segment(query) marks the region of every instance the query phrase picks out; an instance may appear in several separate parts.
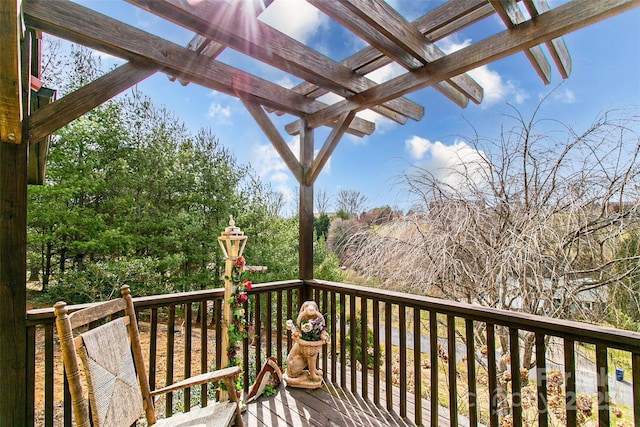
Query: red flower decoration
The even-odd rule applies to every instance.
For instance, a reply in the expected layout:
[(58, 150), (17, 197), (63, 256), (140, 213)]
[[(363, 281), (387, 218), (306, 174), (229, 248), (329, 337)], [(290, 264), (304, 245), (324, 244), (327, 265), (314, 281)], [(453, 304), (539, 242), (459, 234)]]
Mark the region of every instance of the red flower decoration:
[(248, 280), (243, 280), (242, 284), (246, 289), (246, 291), (250, 291), (252, 287), (252, 282)]
[(243, 256), (238, 256), (234, 262), (234, 267), (238, 268), (241, 272), (244, 267), (246, 263), (246, 262)]
[(239, 293), (241, 294), (236, 295), (235, 300), (236, 303), (241, 304), (242, 304), (248, 300), (247, 294), (244, 292)]

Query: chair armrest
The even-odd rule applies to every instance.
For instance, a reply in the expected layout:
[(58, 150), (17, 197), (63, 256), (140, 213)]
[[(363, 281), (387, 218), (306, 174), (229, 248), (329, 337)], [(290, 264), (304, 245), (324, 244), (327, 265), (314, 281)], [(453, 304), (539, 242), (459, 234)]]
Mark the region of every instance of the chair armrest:
[(182, 380), (170, 385), (151, 391), (151, 395), (154, 396), (189, 387), (193, 387), (202, 384), (220, 380), (229, 377), (233, 377), (239, 375), (242, 370), (238, 365), (234, 367), (230, 367), (210, 372), (205, 373)]

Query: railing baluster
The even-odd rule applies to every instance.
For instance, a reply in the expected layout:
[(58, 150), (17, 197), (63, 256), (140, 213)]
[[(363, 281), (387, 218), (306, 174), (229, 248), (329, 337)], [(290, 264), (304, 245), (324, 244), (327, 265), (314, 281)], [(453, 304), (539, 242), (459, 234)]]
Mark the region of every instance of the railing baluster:
[(607, 347), (600, 344), (596, 344), (596, 359), (597, 379), (598, 397), (597, 395), (598, 413), (598, 421), (600, 426), (610, 426), (610, 410), (608, 384), (608, 372)]
[[(294, 305), (293, 300), (293, 293), (291, 289), (287, 290), (287, 319), (292, 319), (293, 317), (293, 309)], [(292, 345), (291, 333), (290, 335), (288, 332), (287, 337), (287, 354), (290, 352)]]
[(340, 383), (341, 387), (346, 388), (346, 322), (346, 307), (345, 294), (340, 292)]
[[(175, 316), (175, 305), (170, 305), (168, 310), (167, 327), (167, 335), (166, 370), (165, 385), (171, 385), (174, 381), (174, 360)], [(173, 410), (173, 392), (166, 393), (166, 400), (165, 417), (171, 417)]]
[(544, 333), (536, 332), (535, 336), (536, 344), (536, 367), (537, 371), (536, 375), (537, 387), (538, 427), (548, 427), (547, 390), (547, 380), (546, 357), (546, 346)]
[(392, 327), (393, 323), (392, 312), (392, 306), (390, 302), (385, 302), (384, 308), (385, 320), (385, 375), (386, 397), (386, 407), (389, 411), (393, 410), (393, 387), (392, 368), (393, 370), (392, 361)]
[(632, 370), (633, 392), (633, 402), (634, 424), (636, 426), (640, 426), (640, 353), (632, 353)]
[(368, 359), (369, 355), (368, 350), (368, 300), (365, 298), (361, 298), (361, 308), (360, 312), (361, 318), (361, 325), (360, 323), (361, 331), (361, 396), (368, 399)]
[(337, 383), (338, 374), (337, 371), (337, 361), (338, 357), (337, 346), (337, 338), (338, 332), (336, 329), (336, 296), (334, 292), (330, 292), (330, 308), (329, 331), (331, 343), (331, 378), (333, 383)]
[(511, 364), (511, 380), (512, 388), (511, 392), (512, 410), (512, 415), (513, 425), (522, 425), (521, 387), (520, 374), (520, 355), (519, 332), (517, 328), (509, 328), (510, 366)]
[[(324, 345), (322, 348), (322, 365), (323, 375), (326, 380), (328, 377), (328, 346)], [(328, 315), (328, 291), (321, 291), (322, 299), (321, 298), (322, 305), (322, 310), (321, 312), (325, 318), (325, 327), (326, 323), (329, 319), (327, 319)]]
[(380, 405), (380, 322), (379, 301), (375, 298), (372, 302), (373, 328), (373, 377), (373, 401), (376, 406)]
[(457, 378), (456, 355), (456, 332), (455, 317), (452, 315), (447, 315), (447, 342), (448, 364), (449, 396), (449, 414), (452, 426), (458, 426), (457, 390)]
[(256, 371), (262, 368), (261, 354), (261, 301), (260, 294), (255, 294), (255, 332), (256, 336), (255, 341), (255, 349)]
[[(242, 372), (243, 380), (243, 389), (246, 394), (249, 390), (249, 375), (249, 342), (250, 338), (248, 332), (242, 340), (242, 344), (243, 360), (242, 359), (243, 367), (243, 374)], [(249, 303), (248, 298), (243, 304), (243, 306), (245, 313), (249, 314)], [(281, 362), (278, 366), (282, 366)], [(259, 369), (257, 366), (255, 370)]]
[[(272, 354), (272, 337), (273, 333), (272, 324), (272, 295), (271, 291), (266, 293), (265, 314), (265, 319), (266, 349), (266, 353), (265, 358), (269, 358)], [(261, 365), (256, 368), (260, 369)]]
[[(207, 337), (208, 333), (207, 322), (207, 300), (200, 300), (200, 354), (201, 352), (200, 361), (200, 373), (208, 372), (209, 369), (208, 364), (208, 342)], [(207, 392), (207, 383), (200, 385), (200, 399), (202, 407), (206, 407), (208, 403)]]
[(216, 299), (214, 303), (214, 314), (213, 321), (215, 325), (215, 363), (216, 369), (224, 368), (222, 365), (222, 358), (227, 349), (222, 348), (222, 334), (227, 332), (223, 331), (222, 322), (222, 299)]
[[(191, 363), (192, 341), (192, 303), (185, 303), (184, 307), (185, 311), (184, 345), (184, 378), (188, 378), (191, 377)], [(183, 395), (183, 403), (185, 412), (189, 412), (191, 408), (191, 388), (185, 388)]]
[(407, 416), (407, 408), (406, 404), (407, 398), (407, 389), (406, 385), (407, 371), (407, 358), (406, 354), (407, 342), (406, 305), (398, 305), (398, 315), (399, 319), (398, 322), (399, 342), (400, 372), (400, 382), (399, 408), (400, 416), (403, 418)]
[(46, 323), (44, 330), (45, 348), (44, 371), (45, 415), (45, 427), (53, 427), (54, 423), (54, 323)]
[(467, 360), (467, 371), (468, 393), (469, 417), (469, 427), (477, 427), (478, 423), (477, 393), (476, 378), (475, 337), (474, 323), (472, 319), (466, 319), (465, 322), (466, 354)]
[(355, 295), (350, 295), (349, 300), (350, 318), (349, 323), (350, 345), (350, 375), (351, 391), (355, 394), (357, 394), (357, 353), (356, 355), (357, 347), (357, 331), (358, 325), (356, 311), (356, 299)]
[(283, 357), (282, 350), (282, 337), (283, 331), (282, 327), (284, 322), (283, 318), (282, 303), (282, 291), (277, 291), (276, 296), (276, 350), (276, 358), (278, 366), (282, 366)]
[(36, 326), (28, 326), (26, 330), (26, 347), (27, 345), (26, 354), (26, 388), (27, 392), (25, 404), (26, 406), (26, 419), (27, 425), (34, 425), (35, 421), (35, 394), (36, 374), (35, 370), (36, 360)]
[(430, 386), (431, 390), (430, 397), (431, 401), (430, 402), (431, 406), (430, 408), (431, 426), (436, 427), (439, 425), (438, 418), (439, 406), (438, 397), (439, 393), (438, 378), (438, 338), (437, 313), (432, 309), (429, 313), (429, 325), (430, 347), (430, 363), (431, 367)]
[(575, 369), (576, 365), (575, 360), (575, 346), (574, 341), (568, 338), (564, 338), (564, 352), (565, 374), (565, 390), (567, 427), (573, 427), (577, 426), (577, 405), (576, 382)]
[(300, 288), (296, 289), (296, 308), (295, 312), (297, 313), (301, 307), (305, 299), (306, 294), (304, 289), (308, 289), (308, 287), (304, 287), (306, 288)]
[(157, 356), (157, 339), (158, 317), (158, 308), (151, 308), (150, 329), (149, 356), (149, 382), (151, 391), (156, 389), (156, 378)]
[(421, 347), (421, 312), (419, 308), (414, 307), (413, 314), (413, 346), (414, 368), (414, 388), (415, 400), (414, 419), (416, 425), (423, 425), (422, 420), (422, 367), (421, 356), (422, 352)]
[(497, 387), (497, 374), (495, 330), (495, 324), (486, 322), (487, 355), (489, 396), (490, 406), (490, 427), (499, 427), (499, 404), (498, 399), (499, 399)]

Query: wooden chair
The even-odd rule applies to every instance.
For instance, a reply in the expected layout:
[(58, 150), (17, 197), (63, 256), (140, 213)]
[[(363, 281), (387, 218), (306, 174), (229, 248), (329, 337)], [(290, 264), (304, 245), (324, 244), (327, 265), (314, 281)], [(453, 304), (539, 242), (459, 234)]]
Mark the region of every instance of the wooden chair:
[[(150, 388), (143, 359), (138, 327), (132, 298), (128, 286), (122, 286), (122, 298), (95, 305), (69, 314), (65, 302), (57, 302), (54, 307), (64, 366), (68, 380), (76, 426), (85, 427), (92, 425), (98, 427), (127, 427), (135, 423), (144, 413), (149, 425), (164, 426), (226, 426), (231, 425), (242, 426), (239, 403), (235, 393), (227, 393), (231, 401), (212, 403), (205, 407), (193, 408), (190, 412), (177, 414), (169, 418), (156, 420), (153, 397), (165, 393), (214, 381), (224, 381), (228, 390), (234, 390), (234, 380), (242, 370), (237, 366), (199, 375), (153, 391)], [(74, 336), (75, 329), (106, 318), (109, 322)], [(84, 381), (87, 385), (89, 405), (85, 396), (78, 359), (83, 362)], [(123, 312), (124, 316), (111, 320), (112, 316)]]

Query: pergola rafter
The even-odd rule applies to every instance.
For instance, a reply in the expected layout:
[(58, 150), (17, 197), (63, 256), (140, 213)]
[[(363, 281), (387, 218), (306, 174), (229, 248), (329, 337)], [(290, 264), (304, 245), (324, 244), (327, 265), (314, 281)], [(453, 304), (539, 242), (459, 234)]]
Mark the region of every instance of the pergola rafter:
[[(374, 131), (375, 124), (356, 115), (367, 108), (397, 123), (423, 119), (424, 108), (403, 96), (430, 86), (461, 107), (482, 102), (483, 89), (465, 72), (522, 51), (544, 83), (548, 83), (553, 69), (546, 57), (547, 51), (563, 79), (571, 73), (571, 60), (562, 35), (639, 6), (640, 0), (573, 0), (552, 9), (546, 0), (449, 0), (411, 22), (381, 0), (308, 0), (312, 5), (366, 42), (367, 47), (343, 60), (329, 57), (258, 20), (263, 7), (271, 7), (274, 0), (252, 1), (126, 0), (131, 4), (193, 32), (192, 41), (185, 47), (66, 0), (0, 0), (0, 192), (0, 308), (0, 426), (23, 426), (29, 424), (23, 404), (31, 402), (26, 387), (26, 325), (23, 317), (26, 307), (26, 200), (28, 145), (40, 142), (56, 130), (154, 73), (162, 72), (184, 84), (190, 82), (240, 99), (300, 183), (299, 212), (300, 224), (299, 279), (313, 279), (313, 183), (345, 133), (366, 137)], [(37, 42), (31, 40), (32, 31), (43, 32), (123, 59), (128, 62), (74, 92), (52, 102), (43, 102), (39, 109), (29, 107), (32, 93), (38, 90), (39, 72)], [(495, 14), (506, 28), (454, 53), (445, 53), (437, 45), (440, 40)], [(224, 49), (232, 49), (303, 81), (292, 88), (284, 87), (246, 70), (220, 62), (217, 58)], [(291, 115), (295, 120), (284, 127), (284, 132), (300, 136), (300, 153), (294, 154), (268, 114)], [(395, 61), (405, 73), (385, 82), (376, 83), (366, 75)], [(334, 128), (315, 155), (314, 130), (322, 125)], [(329, 92), (343, 98), (329, 105), (317, 99)]]
[(525, 22), (452, 53), (411, 72), (403, 74), (389, 81), (379, 84), (352, 97), (336, 103), (316, 113), (311, 114), (303, 119), (312, 127), (321, 126), (334, 120), (346, 111), (361, 111), (373, 104), (384, 102), (429, 86), (435, 83), (498, 60), (510, 55), (557, 38), (562, 35), (631, 9), (640, 5), (637, 0), (621, 0), (606, 2), (594, 2), (577, 0), (558, 7)]

